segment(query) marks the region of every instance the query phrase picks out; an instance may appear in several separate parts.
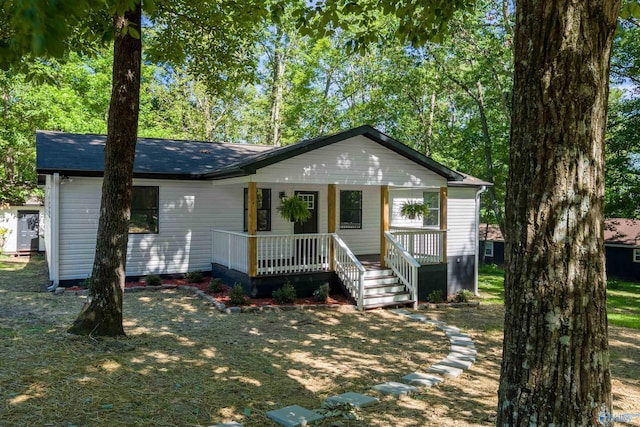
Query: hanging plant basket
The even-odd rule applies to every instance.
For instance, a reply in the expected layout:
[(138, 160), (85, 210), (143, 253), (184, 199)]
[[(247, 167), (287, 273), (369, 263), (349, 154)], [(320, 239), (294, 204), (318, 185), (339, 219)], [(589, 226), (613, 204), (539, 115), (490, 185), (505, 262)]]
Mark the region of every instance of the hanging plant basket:
[(307, 207), (307, 203), (296, 195), (292, 195), (281, 199), (281, 204), (277, 209), (283, 219), (302, 224), (311, 217), (311, 213)]
[(407, 202), (402, 205), (401, 210), (401, 215), (409, 219), (414, 220), (426, 216), (428, 212), (427, 206), (422, 203), (418, 202)]

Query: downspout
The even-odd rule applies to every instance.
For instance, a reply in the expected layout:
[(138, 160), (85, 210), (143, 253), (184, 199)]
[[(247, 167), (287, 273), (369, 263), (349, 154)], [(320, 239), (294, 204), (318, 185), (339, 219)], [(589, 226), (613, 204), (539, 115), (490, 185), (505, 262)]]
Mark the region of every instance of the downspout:
[(475, 219), (476, 229), (474, 241), (475, 241), (475, 251), (474, 274), (474, 294), (479, 297), (478, 286), (478, 274), (479, 252), (479, 232), (480, 210), (480, 195), (487, 190), (486, 186), (482, 186), (475, 194)]
[(49, 250), (51, 251), (50, 256), (49, 274), (52, 284), (46, 289), (49, 291), (53, 291), (59, 286), (59, 199), (60, 177), (59, 173), (54, 173), (53, 176), (51, 190), (51, 194), (49, 200), (51, 205), (50, 208), (50, 229), (49, 233), (50, 235)]

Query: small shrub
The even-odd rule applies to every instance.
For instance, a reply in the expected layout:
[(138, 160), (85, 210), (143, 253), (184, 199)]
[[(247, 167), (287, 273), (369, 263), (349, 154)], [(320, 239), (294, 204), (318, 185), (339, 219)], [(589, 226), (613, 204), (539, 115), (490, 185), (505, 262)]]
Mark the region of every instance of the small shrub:
[(313, 292), (313, 295), (314, 301), (319, 302), (326, 302), (328, 298), (330, 290), (330, 287), (328, 283), (325, 283)]
[(504, 271), (498, 265), (494, 264), (484, 264), (479, 267), (478, 270), (479, 273), (488, 274), (504, 274)]
[(240, 283), (235, 283), (230, 292), (230, 303), (233, 305), (241, 305), (245, 304), (246, 300), (242, 286)]
[(203, 273), (201, 271), (197, 270), (196, 271), (188, 272), (185, 274), (185, 278), (187, 282), (192, 283), (200, 283), (203, 281), (204, 277)]
[(218, 293), (222, 291), (222, 279), (218, 278), (213, 278), (215, 279), (212, 279), (208, 289), (210, 293)]
[(618, 290), (622, 288), (622, 287), (619, 281), (614, 279), (609, 279), (608, 281), (607, 279), (606, 285), (607, 289), (616, 290)]
[(145, 277), (145, 284), (148, 286), (157, 286), (161, 285), (162, 280), (160, 276), (156, 274), (150, 274)]
[(284, 286), (278, 289), (272, 293), (273, 297), (278, 304), (285, 304), (294, 303), (296, 299), (296, 293), (295, 289), (291, 283), (287, 282)]
[(428, 294), (427, 298), (428, 302), (433, 303), (439, 303), (443, 302), (443, 295), (441, 290), (434, 290)]
[(454, 302), (459, 303), (465, 303), (470, 301), (474, 296), (474, 295), (471, 291), (465, 290), (459, 290), (455, 295), (453, 299)]
[(92, 278), (93, 277), (89, 276), (79, 284), (79, 286), (85, 289), (91, 289), (92, 287)]

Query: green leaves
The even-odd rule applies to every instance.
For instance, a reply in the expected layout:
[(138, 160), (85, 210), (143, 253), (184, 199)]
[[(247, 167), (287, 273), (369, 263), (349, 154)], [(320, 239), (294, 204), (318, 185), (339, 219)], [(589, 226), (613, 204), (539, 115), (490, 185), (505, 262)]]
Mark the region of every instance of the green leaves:
[(623, 3), (620, 14), (621, 18), (626, 20), (632, 18), (640, 19), (640, 0), (630, 0)]

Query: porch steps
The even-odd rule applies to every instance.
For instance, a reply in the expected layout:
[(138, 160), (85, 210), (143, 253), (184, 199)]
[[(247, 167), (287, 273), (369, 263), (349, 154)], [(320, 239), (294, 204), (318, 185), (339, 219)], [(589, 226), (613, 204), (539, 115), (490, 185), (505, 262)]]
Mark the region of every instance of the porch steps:
[(364, 309), (370, 309), (388, 306), (403, 305), (413, 303), (411, 296), (407, 291), (404, 285), (400, 284), (398, 279), (393, 273), (392, 269), (367, 269), (364, 279)]

